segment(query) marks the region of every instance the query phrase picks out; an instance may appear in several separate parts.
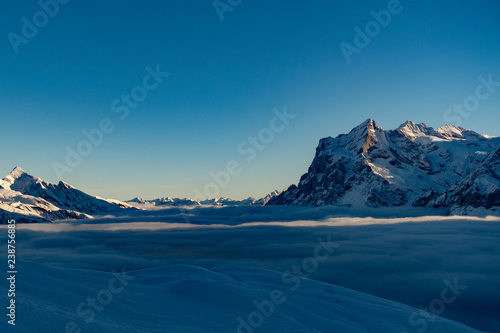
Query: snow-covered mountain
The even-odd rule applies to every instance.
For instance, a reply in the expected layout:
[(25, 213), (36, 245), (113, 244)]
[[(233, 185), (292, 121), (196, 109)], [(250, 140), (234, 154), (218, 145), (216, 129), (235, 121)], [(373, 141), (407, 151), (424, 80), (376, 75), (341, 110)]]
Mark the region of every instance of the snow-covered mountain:
[[(325, 205), (329, 204), (372, 207), (417, 205), (421, 206), (450, 207), (454, 205), (482, 205), (465, 199), (454, 203), (454, 194), (446, 192), (453, 188), (458, 189), (459, 183), (461, 194), (471, 183), (473, 177), (479, 185), (488, 173), (488, 187), (477, 186), (475, 191), (482, 194), (492, 193), (484, 203), (488, 202), (489, 207), (500, 206), (500, 200), (496, 194), (500, 186), (500, 180), (487, 171), (490, 165), (498, 162), (498, 153), (493, 152), (500, 147), (500, 138), (487, 136), (459, 127), (447, 125), (436, 130), (423, 124), (418, 124), (408, 121), (394, 130), (385, 130), (378, 126), (373, 119), (368, 119), (347, 134), (321, 139), (312, 163), (307, 173), (302, 176), (298, 185), (293, 185), (268, 203), (276, 205)], [(440, 198), (444, 195), (447, 199)]]
[(258, 199), (249, 196), (247, 199), (240, 200), (224, 197), (207, 199), (199, 201), (188, 198), (172, 198), (168, 197), (149, 200), (137, 197), (125, 202), (140, 208), (171, 206), (173, 207), (182, 206), (252, 206), (265, 205), (272, 198), (280, 194), (276, 190), (262, 198)]
[(65, 219), (83, 219), (92, 218), (92, 216), (83, 213), (70, 210), (61, 209), (54, 205), (44, 199), (35, 197), (28, 195), (24, 195), (19, 192), (4, 189), (0, 189), (0, 223), (6, 223), (10, 219), (14, 219), (19, 223), (37, 223)]
[(212, 199), (207, 199), (199, 202), (202, 205), (229, 206), (255, 206), (264, 205), (273, 197), (279, 195), (279, 192), (275, 190), (269, 194), (262, 198), (258, 199), (251, 197), (242, 200), (238, 200), (224, 197)]
[(115, 200), (108, 200), (89, 195), (77, 189), (66, 183), (61, 181), (56, 185), (47, 182), (37, 177), (32, 176), (25, 172), (20, 167), (16, 167), (10, 174), (0, 181), (0, 213), (3, 223), (9, 218), (13, 218), (20, 222), (45, 222), (63, 219), (76, 219), (91, 218), (93, 214), (103, 214), (116, 212), (122, 209), (133, 208), (129, 205)]
[[(430, 333), (480, 333), (460, 323), (445, 319), (411, 307), (337, 286), (266, 270), (247, 267), (229, 267), (210, 270), (194, 266), (180, 265), (165, 266), (136, 271), (113, 273), (97, 271), (51, 267), (20, 260), (18, 267), (23, 273), (17, 277), (16, 307), (24, 312), (16, 318), (16, 332), (61, 332), (70, 327), (73, 332), (79, 331), (105, 333), (126, 332), (174, 333), (187, 332), (219, 333), (224, 332), (333, 332), (350, 333), (373, 332), (394, 333), (424, 331)], [(0, 288), (0, 299), (7, 301), (8, 283), (1, 283)], [(6, 332), (13, 327), (7, 323), (7, 319), (0, 321), (0, 331)], [(49, 288), (55, 283), (58, 288)]]
[(438, 207), (449, 207), (451, 212), (462, 213), (473, 212), (478, 209), (485, 209), (500, 210), (500, 147), (492, 152), (470, 173), (464, 178), (453, 185), (447, 190), (442, 193), (428, 192), (416, 205), (422, 205)]
[(199, 206), (200, 204), (199, 202), (188, 198), (173, 198), (167, 197), (150, 200), (146, 200), (137, 196), (136, 198), (126, 201), (126, 203), (133, 204), (147, 205), (156, 206), (174, 206), (172, 207), (181, 206)]
[(42, 198), (62, 209), (66, 209), (78, 211), (88, 214), (95, 214), (112, 212), (122, 208), (127, 208), (127, 204), (113, 202), (100, 198), (89, 195), (81, 191), (62, 181), (60, 181), (56, 186), (31, 175), (23, 171), (20, 167), (16, 167), (11, 173), (4, 178), (3, 182), (12, 190), (17, 191), (25, 195), (29, 195)]

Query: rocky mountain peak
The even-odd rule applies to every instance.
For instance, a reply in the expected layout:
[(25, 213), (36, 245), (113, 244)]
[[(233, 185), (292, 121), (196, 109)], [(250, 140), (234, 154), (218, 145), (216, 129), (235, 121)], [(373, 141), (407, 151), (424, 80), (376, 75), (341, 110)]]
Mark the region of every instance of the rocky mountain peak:
[(41, 180), (37, 177), (34, 177), (25, 172), (21, 167), (17, 166), (3, 179), (4, 183), (4, 187), (9, 187), (11, 190), (20, 191), (27, 186), (32, 183), (34, 183)]
[[(306, 174), (302, 175), (298, 184), (293, 185), (276, 197), (271, 199), (268, 204), (301, 205), (323, 205), (336, 204), (352, 206), (397, 206), (412, 205), (425, 195), (425, 200), (420, 200), (420, 204), (430, 202), (435, 195), (443, 192), (472, 173), (478, 168), (482, 160), (500, 146), (500, 138), (490, 137), (449, 125), (441, 128), (437, 131), (430, 127), (410, 121), (405, 122), (395, 130), (385, 131), (371, 119), (369, 119), (346, 134), (320, 140), (315, 156)], [(490, 181), (493, 177), (488, 177), (488, 186), (500, 187), (500, 181)], [(428, 195), (432, 190), (433, 196)], [(495, 155), (487, 160), (494, 159)]]
[(411, 140), (421, 137), (426, 136), (440, 136), (432, 127), (428, 127), (425, 123), (418, 124), (409, 120), (399, 126), (396, 130), (398, 132)]
[(16, 179), (20, 177), (21, 176), (26, 173), (21, 167), (17, 166), (16, 166), (9, 175), (13, 178)]
[(365, 131), (367, 131), (366, 133), (369, 133), (374, 131), (378, 129), (379, 130), (384, 130), (380, 127), (379, 127), (373, 119), (369, 118), (363, 122), (359, 125), (353, 128), (349, 134), (359, 133), (357, 134), (365, 133)]
[(445, 137), (452, 138), (458, 138), (462, 139), (464, 136), (463, 137), (463, 132), (467, 130), (466, 129), (456, 126), (447, 124), (437, 129), (437, 132)]

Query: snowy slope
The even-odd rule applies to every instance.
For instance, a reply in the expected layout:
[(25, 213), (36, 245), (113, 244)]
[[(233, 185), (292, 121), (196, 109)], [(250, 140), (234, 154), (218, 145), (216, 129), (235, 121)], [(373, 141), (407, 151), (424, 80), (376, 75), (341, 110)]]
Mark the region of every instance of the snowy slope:
[(500, 147), (489, 154), (469, 175), (452, 186), (442, 194), (432, 192), (427, 195), (428, 200), (426, 205), (437, 207), (450, 207), (450, 211), (455, 213), (466, 212), (471, 209), (476, 209), (480, 208), (489, 209), (500, 209)]
[[(66, 327), (72, 327), (73, 331), (107, 333), (124, 332), (174, 333), (237, 332), (293, 332), (390, 333), (413, 332), (423, 326), (412, 326), (408, 320), (420, 311), (401, 304), (371, 296), (333, 285), (287, 276), (284, 283), (282, 274), (271, 271), (244, 267), (235, 267), (210, 270), (192, 266), (175, 265), (130, 272), (119, 276), (104, 272), (58, 268), (20, 261), (18, 269), (23, 273), (18, 275), (16, 302), (18, 313), (16, 324), (16, 332), (64, 332)], [(426, 333), (479, 333), (459, 323), (432, 316), (427, 323)], [(4, 282), (0, 287), (0, 298), (4, 305), (7, 298), (7, 286)], [(12, 328), (3, 319), (0, 323), (0, 331), (5, 332)], [(256, 329), (248, 326), (249, 315)], [(89, 305), (88, 299), (96, 301), (94, 308)], [(271, 299), (275, 300), (273, 306), (268, 305)], [(421, 313), (419, 319), (425, 318)]]
[(307, 173), (302, 176), (298, 185), (293, 185), (276, 198), (270, 200), (269, 204), (288, 205), (322, 205), (329, 204), (378, 207), (385, 206), (409, 206), (430, 193), (442, 193), (474, 171), (485, 157), (500, 146), (500, 138), (483, 135), (456, 126), (446, 125), (436, 130), (423, 124), (418, 124), (408, 121), (396, 129), (387, 131), (378, 126), (373, 120), (369, 119), (353, 129), (350, 133), (331, 138), (321, 139), (313, 161)]
[(92, 218), (92, 216), (76, 211), (62, 209), (41, 198), (25, 195), (19, 192), (6, 189), (0, 189), (0, 223), (6, 223), (10, 219), (15, 219), (18, 223), (43, 222), (48, 222), (56, 220), (69, 219), (83, 219)]

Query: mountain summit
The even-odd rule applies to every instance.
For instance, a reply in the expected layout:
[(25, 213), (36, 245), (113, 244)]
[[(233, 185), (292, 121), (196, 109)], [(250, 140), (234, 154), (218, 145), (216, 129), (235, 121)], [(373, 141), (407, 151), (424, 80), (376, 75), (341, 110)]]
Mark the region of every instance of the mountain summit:
[[(435, 207), (453, 207), (464, 205), (481, 206), (480, 201), (469, 200), (459, 201), (449, 199), (450, 194), (446, 195), (447, 191), (458, 188), (462, 191), (473, 181), (470, 177), (483, 179), (487, 169), (482, 160), (490, 165), (496, 161), (495, 149), (500, 148), (500, 138), (487, 136), (459, 127), (447, 125), (435, 130), (427, 125), (407, 121), (394, 130), (385, 130), (378, 126), (373, 119), (368, 119), (347, 134), (321, 139), (308, 172), (301, 177), (299, 183), (291, 186), (277, 197), (271, 199), (268, 204), (275, 205), (337, 205), (383, 207), (394, 206), (427, 205)], [(487, 187), (477, 185), (475, 191), (477, 195), (487, 190), (490, 195), (485, 199), (489, 208), (500, 206), (500, 201), (495, 193), (500, 187), (500, 177), (490, 174)], [(474, 183), (485, 183), (481, 180)]]
[(81, 191), (62, 181), (56, 185), (49, 183), (27, 173), (21, 167), (17, 167), (0, 182), (0, 215), (4, 224), (7, 219), (14, 218), (21, 222), (45, 222), (63, 219), (74, 219), (91, 218), (93, 214), (104, 214), (118, 211), (123, 208), (132, 208), (128, 205), (114, 200), (107, 200), (92, 196)]

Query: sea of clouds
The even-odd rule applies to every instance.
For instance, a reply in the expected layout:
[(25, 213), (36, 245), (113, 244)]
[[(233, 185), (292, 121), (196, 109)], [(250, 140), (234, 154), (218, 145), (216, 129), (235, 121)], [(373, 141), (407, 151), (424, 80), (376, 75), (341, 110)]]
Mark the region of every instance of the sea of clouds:
[[(302, 263), (304, 259), (313, 256), (319, 238), (333, 242), (338, 246), (328, 260), (318, 263), (318, 268), (307, 277), (399, 302), (418, 308), (428, 308), (432, 301), (440, 298), (445, 285), (444, 280), (453, 281), (457, 279), (459, 284), (467, 287), (453, 303), (447, 305), (442, 317), (456, 320), (483, 331), (500, 332), (500, 217), (481, 218), (428, 215), (429, 211), (415, 210), (379, 210), (353, 211), (348, 209), (283, 207), (214, 207), (187, 209), (179, 208), (151, 211), (140, 211), (128, 216), (113, 217), (109, 216), (87, 221), (75, 223), (69, 221), (51, 224), (17, 225), (17, 243), (18, 259), (58, 266), (107, 271), (122, 269), (133, 270), (172, 264), (185, 264), (211, 268), (229, 266), (250, 266), (285, 272)], [(2, 232), (1, 242), (6, 234)]]

